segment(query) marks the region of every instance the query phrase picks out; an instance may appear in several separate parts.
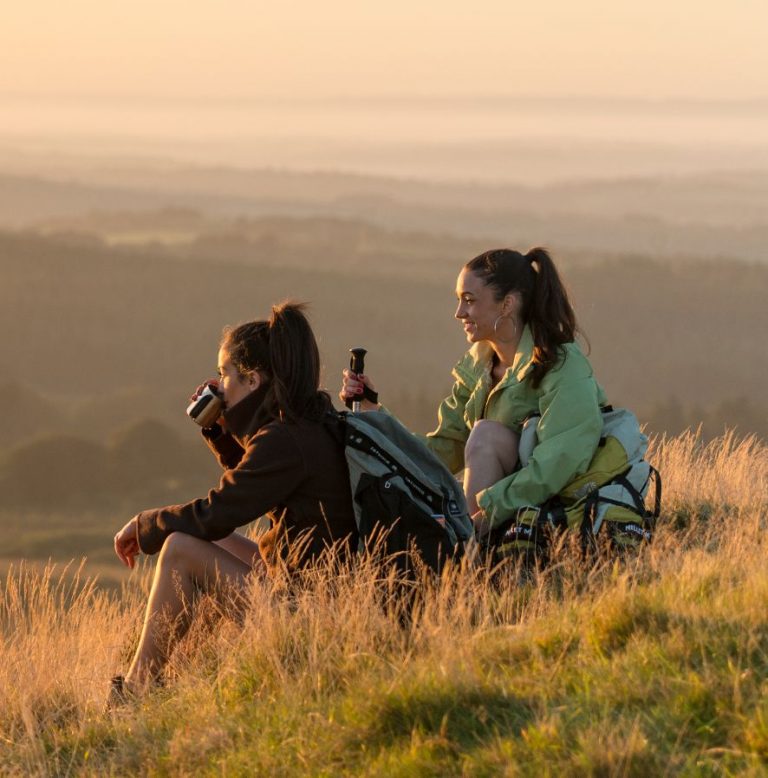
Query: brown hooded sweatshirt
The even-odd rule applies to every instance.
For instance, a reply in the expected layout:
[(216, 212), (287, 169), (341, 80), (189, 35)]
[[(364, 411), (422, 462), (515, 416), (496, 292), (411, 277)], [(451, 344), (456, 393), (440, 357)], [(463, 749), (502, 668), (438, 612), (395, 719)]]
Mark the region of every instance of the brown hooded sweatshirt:
[(357, 534), (342, 436), (334, 413), (329, 411), (321, 420), (282, 421), (271, 418), (262, 407), (268, 389), (265, 385), (225, 412), (226, 432), (218, 426), (202, 432), (225, 471), (218, 487), (189, 503), (144, 511), (138, 515), (138, 538), (141, 551), (147, 554), (157, 553), (170, 533), (183, 532), (208, 541), (218, 540), (265, 514), (270, 516), (274, 525), (259, 541), (259, 548), (269, 569), (282, 559), (290, 569), (301, 567), (334, 543), (340, 543), (343, 555), (357, 549)]

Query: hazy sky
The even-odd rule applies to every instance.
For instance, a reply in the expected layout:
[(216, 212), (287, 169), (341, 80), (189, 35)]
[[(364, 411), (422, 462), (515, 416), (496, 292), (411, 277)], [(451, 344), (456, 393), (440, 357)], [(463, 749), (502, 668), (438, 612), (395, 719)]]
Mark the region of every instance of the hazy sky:
[(0, 95), (57, 94), (320, 97), (330, 95), (374, 96), (385, 95), (512, 94), (595, 95), (640, 97), (768, 98), (768, 0), (527, 0), (427, 1), (307, 0), (263, 3), (256, 0), (74, 0), (27, 0), (4, 6), (0, 31)]

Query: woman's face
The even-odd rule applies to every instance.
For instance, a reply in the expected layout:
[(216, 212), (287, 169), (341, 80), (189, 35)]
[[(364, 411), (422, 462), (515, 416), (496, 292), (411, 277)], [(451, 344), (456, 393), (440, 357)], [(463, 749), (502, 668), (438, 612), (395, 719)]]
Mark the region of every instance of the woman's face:
[(498, 302), (493, 289), (480, 277), (464, 267), (458, 277), (456, 288), (456, 295), (459, 303), (454, 316), (463, 323), (464, 329), (468, 342), (472, 343), (484, 340), (494, 340), (495, 335), (494, 324), (504, 311), (504, 300)]
[(260, 387), (261, 377), (257, 371), (252, 371), (246, 375), (242, 375), (232, 363), (226, 349), (223, 347), (219, 349), (218, 357), (219, 391), (223, 398), (225, 409), (230, 408)]

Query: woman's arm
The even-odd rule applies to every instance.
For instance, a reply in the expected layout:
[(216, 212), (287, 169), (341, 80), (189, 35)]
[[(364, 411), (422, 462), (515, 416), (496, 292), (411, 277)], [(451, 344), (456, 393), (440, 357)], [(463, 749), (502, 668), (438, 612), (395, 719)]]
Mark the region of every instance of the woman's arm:
[(217, 422), (212, 428), (202, 428), (202, 434), (204, 439), (210, 450), (213, 452), (222, 468), (226, 470), (236, 468), (244, 456), (245, 450), (234, 437), (232, 434), (225, 429)]
[(493, 527), (510, 518), (518, 508), (529, 505), (540, 505), (557, 493), (578, 474), (586, 470), (597, 448), (602, 431), (603, 422), (599, 405), (597, 384), (592, 376), (571, 376), (567, 370), (552, 370), (542, 382), (543, 392), (539, 401), (541, 417), (538, 427), (538, 442), (526, 466), (478, 494), (478, 504)]
[[(453, 472), (459, 472), (464, 466), (464, 448), (469, 432), (464, 419), (464, 407), (471, 392), (454, 372), (456, 380), (451, 395), (442, 402), (438, 409), (438, 427), (426, 436), (417, 435), (446, 465)], [(342, 374), (342, 387), (338, 395), (342, 402), (352, 399), (361, 399), (362, 411), (379, 410), (396, 415), (379, 403), (373, 403), (362, 396), (366, 387), (375, 393), (375, 389), (368, 376), (358, 375), (346, 368)]]
[(226, 537), (238, 527), (246, 524), (283, 503), (307, 475), (303, 457), (292, 436), (277, 423), (263, 428), (249, 443), (241, 461), (236, 467), (225, 472), (218, 487), (210, 491), (206, 498), (200, 498), (189, 503), (141, 512), (137, 517), (138, 543), (143, 553), (152, 554), (160, 550), (166, 538), (173, 532), (183, 532), (202, 539), (214, 541)]
[(464, 382), (457, 378), (452, 389), (451, 395), (442, 401), (438, 409), (438, 427), (423, 438), (425, 443), (445, 464), (451, 472), (456, 473), (464, 468), (464, 449), (470, 431), (464, 419), (465, 406), (471, 392)]

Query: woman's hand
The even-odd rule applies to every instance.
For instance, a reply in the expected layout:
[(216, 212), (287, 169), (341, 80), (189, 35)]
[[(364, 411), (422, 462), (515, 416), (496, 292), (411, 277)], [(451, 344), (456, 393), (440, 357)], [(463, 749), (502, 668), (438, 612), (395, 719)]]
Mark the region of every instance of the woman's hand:
[(140, 553), (140, 549), (138, 541), (138, 527), (137, 516), (134, 516), (114, 537), (114, 549), (119, 559), (127, 566), (133, 570), (136, 562), (135, 558)]
[(471, 518), (475, 528), (475, 536), (478, 541), (483, 542), (488, 536), (492, 529), (491, 523), (483, 510), (482, 509), (471, 515)]
[[(209, 386), (213, 387), (217, 391), (219, 390), (220, 380), (217, 378), (213, 378), (206, 381), (202, 384), (198, 386), (194, 393), (190, 396), (189, 401), (191, 403), (197, 400), (205, 389)], [(224, 429), (226, 429), (226, 425), (223, 412), (221, 413), (214, 423), (219, 425)]]
[(199, 398), (206, 387), (211, 386), (218, 390), (219, 384), (219, 379), (217, 378), (206, 380), (203, 384), (199, 385), (193, 394), (189, 399), (189, 402), (193, 402)]
[(372, 391), (375, 392), (375, 387), (367, 376), (361, 374), (357, 374), (346, 368), (343, 372), (342, 388), (339, 393), (340, 400), (344, 403), (348, 400), (356, 401), (357, 400), (361, 402), (361, 409), (365, 411), (377, 410), (379, 405), (368, 400), (362, 397), (365, 385)]

